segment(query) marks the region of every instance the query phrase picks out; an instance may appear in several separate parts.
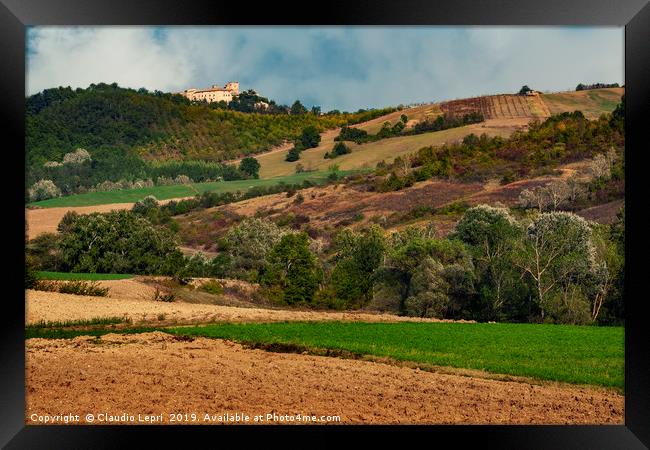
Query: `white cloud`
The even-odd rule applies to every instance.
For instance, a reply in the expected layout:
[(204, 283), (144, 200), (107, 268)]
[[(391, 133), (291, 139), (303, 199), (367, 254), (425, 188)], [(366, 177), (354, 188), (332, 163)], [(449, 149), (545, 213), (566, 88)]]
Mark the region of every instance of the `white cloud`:
[(325, 109), (354, 109), (515, 91), (524, 84), (543, 90), (570, 90), (579, 82), (623, 82), (623, 28), (489, 27), (177, 27), (158, 29), (143, 27), (95, 27), (91, 28), (37, 27), (29, 31), (28, 93), (32, 94), (46, 88), (60, 86), (87, 87), (90, 83), (115, 82), (122, 86), (173, 91), (192, 86), (201, 87), (238, 79), (244, 89), (253, 88), (281, 103), (289, 104), (298, 98), (309, 104), (319, 104)]

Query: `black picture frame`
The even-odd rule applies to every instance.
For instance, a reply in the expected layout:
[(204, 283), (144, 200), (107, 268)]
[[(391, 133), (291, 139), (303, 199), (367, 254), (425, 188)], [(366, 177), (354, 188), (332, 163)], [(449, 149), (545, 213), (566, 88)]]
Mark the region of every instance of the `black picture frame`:
[[(297, 2), (246, 4), (207, 1), (149, 0), (90, 1), (86, 0), (0, 0), (0, 57), (2, 74), (0, 81), (3, 158), (11, 158), (4, 168), (5, 174), (14, 173), (17, 179), (10, 182), (12, 211), (5, 215), (16, 220), (4, 220), (11, 245), (6, 245), (3, 253), (10, 272), (11, 291), (3, 289), (3, 316), (2, 338), (0, 443), (7, 448), (104, 448), (127, 447), (145, 432), (148, 444), (171, 441), (173, 433), (182, 429), (183, 441), (198, 435), (222, 444), (224, 437), (236, 437), (241, 444), (254, 437), (283, 442), (311, 443), (317, 434), (319, 440), (342, 437), (342, 433), (362, 434), (364, 439), (377, 440), (416, 433), (433, 446), (450, 439), (454, 446), (472, 441), (486, 448), (631, 449), (650, 447), (650, 370), (649, 329), (644, 309), (647, 296), (643, 292), (645, 269), (641, 253), (647, 246), (647, 234), (643, 234), (643, 154), (647, 147), (644, 130), (650, 107), (650, 7), (645, 0), (572, 0), (514, 0), (396, 1)], [(254, 428), (237, 426), (217, 427), (56, 426), (25, 426), (25, 406), (24, 291), (21, 278), (24, 265), (24, 245), (19, 236), (24, 235), (24, 193), (17, 186), (24, 181), (24, 146), (26, 25), (217, 25), (602, 25), (625, 26), (626, 152), (626, 199), (627, 203), (625, 297), (626, 318), (625, 339), (625, 426), (534, 426), (290, 427), (290, 439), (285, 426)]]

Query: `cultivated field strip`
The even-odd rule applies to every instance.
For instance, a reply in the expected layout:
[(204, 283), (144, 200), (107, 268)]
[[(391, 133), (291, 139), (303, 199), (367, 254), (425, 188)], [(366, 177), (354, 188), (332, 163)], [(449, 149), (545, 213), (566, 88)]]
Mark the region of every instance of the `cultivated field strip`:
[(544, 118), (550, 116), (550, 112), (542, 99), (538, 96), (506, 95), (493, 95), (445, 102), (440, 104), (441, 109), (444, 114), (460, 117), (466, 114), (475, 113), (480, 113), (487, 119)]

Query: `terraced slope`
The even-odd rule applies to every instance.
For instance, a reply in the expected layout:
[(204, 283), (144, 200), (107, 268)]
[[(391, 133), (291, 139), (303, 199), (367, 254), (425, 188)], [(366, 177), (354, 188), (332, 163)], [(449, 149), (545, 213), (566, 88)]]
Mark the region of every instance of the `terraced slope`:
[(479, 112), (487, 119), (543, 118), (550, 116), (551, 114), (539, 95), (530, 96), (512, 95), (494, 95), (456, 100), (441, 103), (440, 107), (443, 113), (455, 116), (462, 116), (470, 113)]

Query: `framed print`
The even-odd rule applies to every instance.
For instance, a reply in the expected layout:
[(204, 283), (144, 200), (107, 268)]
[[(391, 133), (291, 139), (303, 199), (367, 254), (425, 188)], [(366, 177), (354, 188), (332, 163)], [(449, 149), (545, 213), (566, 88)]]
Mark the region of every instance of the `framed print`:
[(643, 1), (574, 3), (471, 2), (449, 5), (421, 2), (324, 5), (315, 17), (301, 5), (262, 5), (257, 10), (224, 3), (29, 1), (2, 0), (3, 113), (11, 190), (16, 210), (7, 221), (9, 282), (17, 292), (5, 300), (2, 442), (9, 448), (122, 446), (141, 433), (167, 440), (172, 432), (244, 438), (249, 435), (342, 438), (357, 433), (370, 440), (398, 433), (506, 448), (642, 448), (649, 445), (648, 334), (643, 311), (643, 124), (648, 105), (650, 7)]

